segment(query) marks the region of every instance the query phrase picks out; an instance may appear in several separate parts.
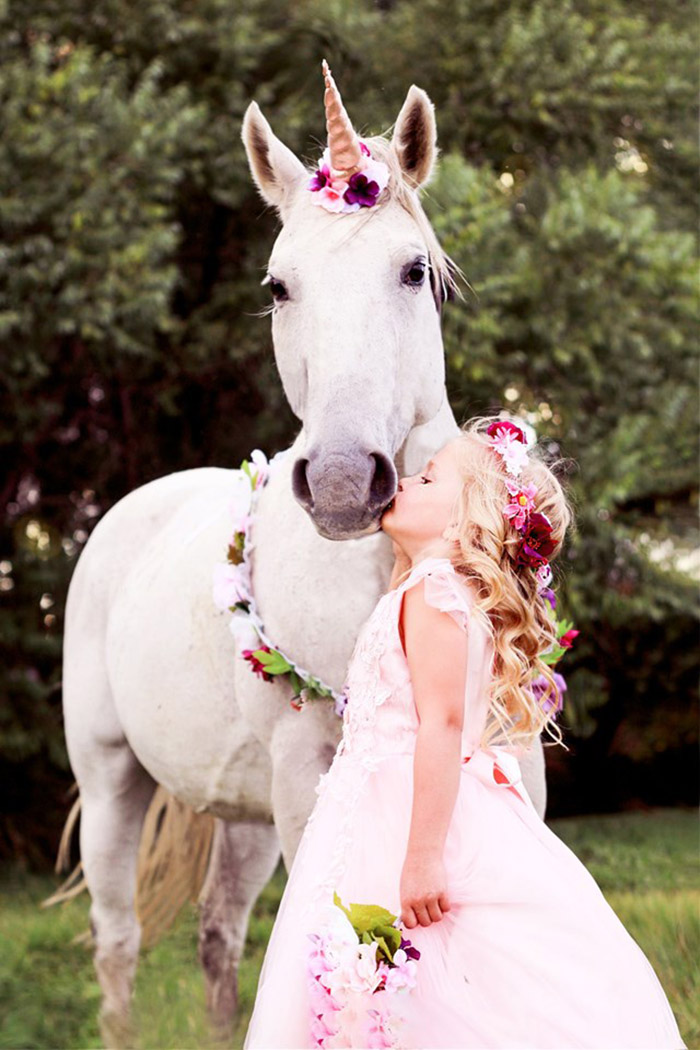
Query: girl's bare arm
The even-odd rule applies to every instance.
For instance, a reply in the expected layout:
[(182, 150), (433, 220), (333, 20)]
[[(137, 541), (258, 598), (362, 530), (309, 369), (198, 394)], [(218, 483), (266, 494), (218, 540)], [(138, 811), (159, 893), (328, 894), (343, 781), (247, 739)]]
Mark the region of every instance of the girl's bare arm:
[(461, 743), (467, 659), (467, 646), (464, 632), (450, 615), (426, 604), (424, 597), (424, 585), (423, 581), (405, 593), (401, 617), (414, 698), (420, 721), (414, 757), (414, 779), (411, 824), (401, 883), (402, 918), (407, 927), (438, 921), (449, 907), (446, 891), (443, 851), (458, 791), (461, 772)]

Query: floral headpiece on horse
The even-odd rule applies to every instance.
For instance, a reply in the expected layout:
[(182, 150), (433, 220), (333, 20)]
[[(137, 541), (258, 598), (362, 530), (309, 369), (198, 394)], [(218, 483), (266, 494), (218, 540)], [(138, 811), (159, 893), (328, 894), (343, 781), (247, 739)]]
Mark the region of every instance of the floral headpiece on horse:
[(388, 165), (373, 158), (367, 145), (359, 139), (353, 128), (325, 58), (322, 67), (326, 85), (324, 99), (328, 137), (328, 145), (323, 154), (318, 168), (307, 186), (313, 194), (313, 203), (335, 213), (350, 213), (375, 205), (389, 181), (390, 175)]

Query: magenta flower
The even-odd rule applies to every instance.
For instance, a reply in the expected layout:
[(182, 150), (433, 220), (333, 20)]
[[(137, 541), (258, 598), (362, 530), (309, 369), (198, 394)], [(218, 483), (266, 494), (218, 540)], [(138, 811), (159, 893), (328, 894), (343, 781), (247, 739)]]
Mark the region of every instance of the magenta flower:
[(523, 533), (523, 539), (517, 555), (516, 564), (536, 567), (541, 562), (555, 549), (555, 543), (551, 538), (552, 526), (546, 515), (536, 512), (531, 514)]
[(350, 179), (348, 188), (345, 192), (344, 199), (349, 204), (357, 203), (362, 207), (370, 207), (375, 204), (380, 191), (379, 185), (376, 181), (370, 180), (363, 172), (359, 172), (352, 175)]
[[(250, 649), (246, 649), (241, 652), (242, 657), (250, 662), (253, 672), (261, 677), (266, 681), (271, 682), (273, 678), (264, 668), (264, 664), (254, 655), (254, 651)], [(258, 649), (269, 653), (271, 650), (269, 646), (263, 645)]]
[(326, 186), (330, 181), (330, 169), (325, 165), (321, 165), (316, 171), (308, 184), (308, 189), (313, 192), (317, 192)]
[(574, 640), (580, 632), (578, 630), (570, 629), (559, 638), (559, 644), (564, 648), (571, 648)]
[(503, 434), (510, 435), (513, 440), (516, 440), (526, 445), (527, 443), (525, 435), (521, 428), (515, 424), (507, 420), (497, 420), (489, 425), (487, 432), (488, 436), (497, 438), (501, 438)]

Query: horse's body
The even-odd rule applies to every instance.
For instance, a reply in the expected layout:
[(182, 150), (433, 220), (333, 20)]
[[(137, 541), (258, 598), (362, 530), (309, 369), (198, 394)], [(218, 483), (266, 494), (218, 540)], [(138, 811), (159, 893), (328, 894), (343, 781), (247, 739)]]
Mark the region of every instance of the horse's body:
[[(315, 799), (314, 789), (340, 742), (341, 724), (329, 701), (313, 701), (295, 711), (286, 684), (265, 682), (237, 655), (228, 620), (212, 603), (212, 569), (224, 557), (231, 533), (231, 472), (213, 467), (173, 474), (145, 485), (118, 502), (97, 525), (76, 567), (67, 602), (64, 659), (64, 712), (69, 755), (82, 794), (81, 855), (90, 893), (105, 1038), (114, 1042), (127, 1018), (140, 938), (134, 907), (136, 859), (143, 816), (158, 782), (193, 807), (218, 816), (202, 910), (200, 949), (212, 1012), (221, 1023), (231, 1019), (236, 1005), (236, 972), (251, 909), (282, 853), (288, 870)], [(289, 402), (303, 425), (289, 454), (260, 493), (253, 534), (252, 583), (267, 634), (302, 665), (339, 691), (359, 628), (388, 586), (393, 560), (391, 542), (379, 527), (380, 514), (393, 495), (398, 475), (415, 472), (458, 431), (445, 392), (443, 353), (433, 287), (402, 284), (406, 270), (417, 257), (437, 266), (423, 224), (396, 198), (358, 218), (333, 216), (309, 204), (304, 166), (275, 137), (254, 103), (245, 115), (244, 136), (255, 180), (266, 199), (279, 209), (284, 224), (270, 259), (270, 273), (286, 294), (272, 315), (276, 360)], [(398, 120), (390, 148), (406, 180), (416, 188), (429, 177), (435, 153), (432, 108), (425, 94), (412, 87)], [(545, 808), (544, 762), (539, 742), (522, 765), (525, 782), (541, 815)]]

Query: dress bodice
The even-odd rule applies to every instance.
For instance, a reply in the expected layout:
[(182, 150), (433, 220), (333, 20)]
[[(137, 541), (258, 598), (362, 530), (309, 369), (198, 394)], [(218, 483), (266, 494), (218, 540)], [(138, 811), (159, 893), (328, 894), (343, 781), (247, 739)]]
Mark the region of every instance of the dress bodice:
[(403, 595), (407, 589), (425, 578), (425, 601), (450, 614), (465, 631), (465, 643), (468, 647), (461, 754), (468, 756), (478, 747), (488, 711), (488, 688), (492, 667), (493, 643), (480, 615), (473, 608), (475, 599), (466, 582), (461, 579), (448, 558), (430, 557), (417, 563), (403, 582), (382, 597), (361, 630), (349, 664), (346, 681), (347, 706), (344, 715), (342, 752), (369, 760), (371, 755), (378, 757), (413, 752), (419, 723), (408, 665), (399, 633), (400, 609)]
[[(423, 578), (425, 601), (450, 614), (464, 630), (468, 648), (462, 738), (463, 770), (489, 784), (509, 788), (522, 780), (517, 759), (500, 747), (483, 748), (479, 745), (487, 717), (494, 648), (492, 636), (475, 606), (475, 598), (447, 558), (431, 558), (420, 561), (400, 585), (383, 595), (361, 629), (349, 663), (345, 685), (347, 704), (344, 711), (342, 737), (328, 771), (320, 776), (316, 789), (319, 804), (326, 794), (341, 806), (342, 817), (335, 826), (332, 854), (325, 876), (308, 896), (309, 915), (320, 901), (329, 899), (346, 864), (351, 843), (355, 809), (369, 778), (392, 756), (413, 756), (420, 721), (413, 696), (410, 674), (399, 633), (399, 615), (403, 593)], [(319, 812), (317, 804), (305, 827), (309, 833)]]

